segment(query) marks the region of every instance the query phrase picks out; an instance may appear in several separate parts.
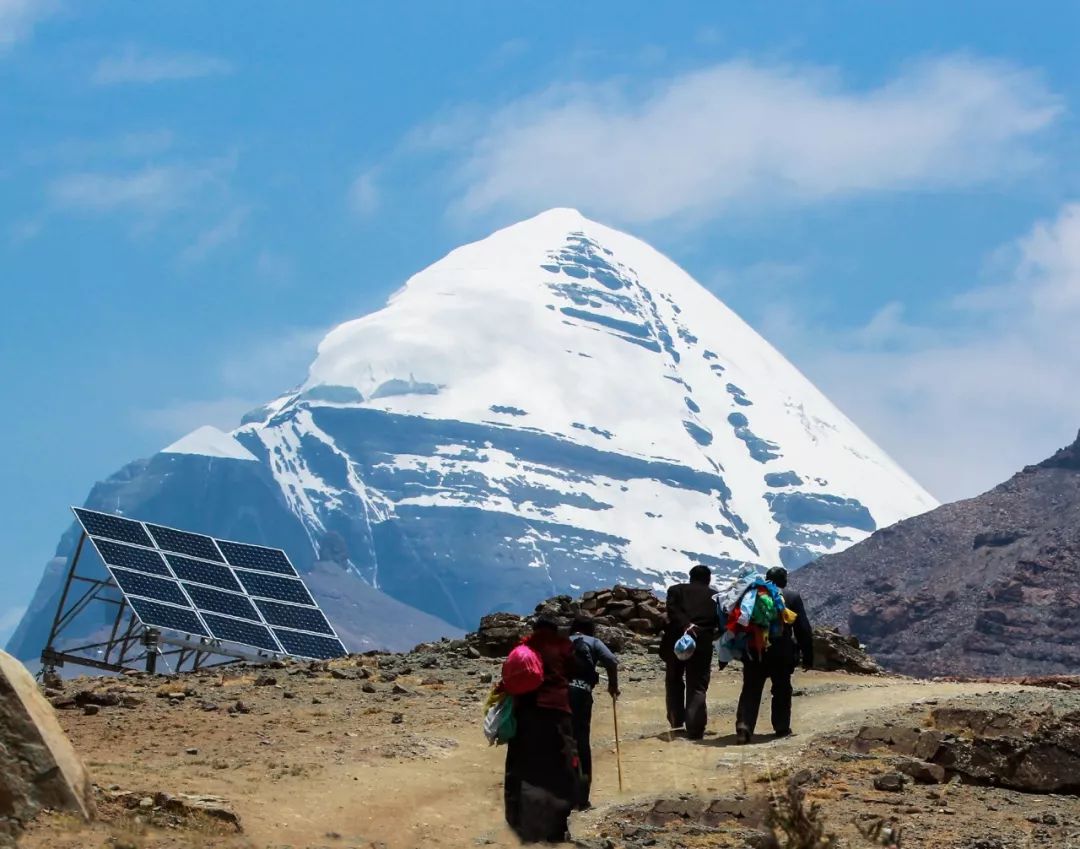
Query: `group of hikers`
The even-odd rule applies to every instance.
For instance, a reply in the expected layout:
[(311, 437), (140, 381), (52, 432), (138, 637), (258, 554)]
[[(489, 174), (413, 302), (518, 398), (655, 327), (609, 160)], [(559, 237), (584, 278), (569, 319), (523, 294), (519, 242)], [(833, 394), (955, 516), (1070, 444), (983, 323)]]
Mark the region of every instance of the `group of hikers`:
[[(569, 839), (568, 820), (572, 809), (589, 809), (592, 772), (590, 732), (593, 708), (593, 691), (600, 680), (597, 667), (605, 668), (609, 695), (619, 697), (618, 659), (596, 635), (592, 617), (584, 612), (575, 617), (570, 635), (563, 635), (555, 618), (540, 615), (529, 634), (504, 663), (502, 680), (493, 693), (486, 729), (492, 742), (507, 742), (504, 795), (506, 821), (523, 842), (562, 842)], [(735, 742), (740, 745), (752, 742), (766, 680), (772, 682), (772, 728), (777, 737), (791, 736), (791, 677), (800, 662), (807, 670), (813, 666), (812, 632), (800, 594), (787, 588), (788, 572), (782, 567), (771, 568), (764, 576), (748, 575), (720, 594), (711, 585), (711, 571), (700, 564), (691, 569), (688, 582), (672, 586), (667, 593), (667, 619), (660, 645), (660, 657), (664, 661), (667, 721), (672, 731), (683, 730), (687, 739), (702, 740), (707, 726), (706, 697), (715, 653), (721, 670), (734, 658), (743, 661), (743, 682), (735, 721)]]

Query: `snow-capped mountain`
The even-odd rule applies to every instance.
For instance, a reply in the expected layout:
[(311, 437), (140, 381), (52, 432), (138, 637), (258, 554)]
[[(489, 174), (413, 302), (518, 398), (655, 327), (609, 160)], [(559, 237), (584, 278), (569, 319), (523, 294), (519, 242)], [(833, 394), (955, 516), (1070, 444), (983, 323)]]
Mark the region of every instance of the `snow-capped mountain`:
[[(303, 386), (250, 413), (231, 435), (203, 427), (96, 490), (90, 505), (251, 541), (282, 544), (302, 569), (331, 558), (365, 585), (463, 629), (494, 609), (525, 609), (544, 596), (620, 582), (659, 588), (699, 561), (728, 572), (746, 563), (795, 567), (863, 539), (875, 529), (935, 507), (937, 503), (758, 334), (674, 263), (638, 239), (586, 219), (574, 210), (554, 209), (456, 250), (409, 280), (381, 311), (341, 325), (325, 336)], [(190, 502), (208, 495), (221, 506), (214, 515)]]

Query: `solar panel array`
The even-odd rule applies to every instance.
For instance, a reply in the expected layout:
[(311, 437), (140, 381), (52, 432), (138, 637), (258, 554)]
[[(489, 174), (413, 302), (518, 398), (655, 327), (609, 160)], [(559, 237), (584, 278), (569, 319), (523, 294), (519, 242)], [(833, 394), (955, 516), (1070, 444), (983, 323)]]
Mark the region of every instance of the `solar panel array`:
[(147, 626), (180, 632), (187, 635), (234, 643), (263, 651), (308, 658), (328, 659), (346, 654), (344, 646), (282, 550), (224, 540), (146, 522), (75, 507), (74, 513), (140, 622)]

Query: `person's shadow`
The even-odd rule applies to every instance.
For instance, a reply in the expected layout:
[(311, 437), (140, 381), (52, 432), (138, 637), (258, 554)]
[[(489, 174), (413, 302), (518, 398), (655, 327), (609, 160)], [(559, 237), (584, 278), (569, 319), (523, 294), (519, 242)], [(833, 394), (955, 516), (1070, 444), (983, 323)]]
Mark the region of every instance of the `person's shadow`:
[[(717, 747), (730, 747), (739, 745), (736, 733), (731, 733), (726, 735), (703, 739), (696, 741), (698, 744)], [(770, 738), (754, 737), (749, 743), (743, 745), (759, 745), (768, 742)]]

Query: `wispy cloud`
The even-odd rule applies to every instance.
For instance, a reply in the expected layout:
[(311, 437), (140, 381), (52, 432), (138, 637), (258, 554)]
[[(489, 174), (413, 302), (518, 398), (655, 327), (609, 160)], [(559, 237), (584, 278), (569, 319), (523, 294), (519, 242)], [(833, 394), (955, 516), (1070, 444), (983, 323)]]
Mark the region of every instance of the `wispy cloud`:
[(91, 80), (95, 85), (148, 84), (170, 81), (180, 81), (231, 74), (233, 67), (231, 63), (221, 58), (197, 53), (175, 52), (151, 52), (129, 45), (121, 53), (101, 60), (92, 73)]
[(1038, 76), (1015, 66), (950, 55), (912, 65), (877, 87), (853, 87), (828, 68), (732, 61), (642, 87), (621, 79), (600, 83), (560, 85), (462, 122), (452, 116), (414, 132), (409, 141), (443, 149), (451, 155), (458, 192), (453, 209), (468, 216), (496, 211), (522, 213), (553, 205), (575, 205), (610, 220), (637, 223), (680, 217), (698, 221), (730, 210), (781, 204), (805, 204), (881, 192), (949, 189), (1008, 180), (1040, 164), (1034, 139), (1053, 124), (1062, 107)]
[(201, 262), (223, 246), (239, 238), (250, 215), (251, 211), (249, 207), (239, 207), (231, 210), (216, 224), (200, 233), (193, 243), (181, 253), (181, 262), (188, 264), (193, 264)]
[(224, 192), (227, 179), (236, 162), (232, 157), (196, 162), (183, 162), (123, 170), (74, 172), (54, 178), (46, 189), (50, 207), (62, 211), (87, 214), (128, 213), (145, 218), (158, 218), (212, 192)]
[(313, 359), (319, 342), (329, 329), (324, 327), (299, 327), (280, 330), (233, 351), (222, 360), (215, 374), (209, 375), (208, 383), (216, 387), (217, 393), (208, 397), (193, 399), (179, 399), (155, 408), (134, 410), (132, 414), (134, 422), (145, 430), (160, 435), (164, 445), (201, 426), (209, 424), (227, 431), (237, 427), (243, 414), (263, 404), (282, 392), (284, 387), (294, 386), (302, 382)]
[(1075, 328), (1080, 325), (1080, 203), (1072, 203), (996, 254), (992, 278), (961, 296), (937, 305), (930, 319), (909, 319), (901, 303), (884, 304), (864, 325), (846, 334), (806, 318), (798, 308), (768, 306), (756, 323), (765, 335), (786, 351), (829, 396), (939, 498), (951, 499), (973, 495), (1001, 482), (1027, 464), (1036, 462), (1075, 437), (1080, 421), (1080, 395), (1076, 390), (1076, 375), (1080, 373), (1080, 349)]
[(56, 11), (57, 4), (48, 0), (0, 0), (0, 56), (2, 56), (17, 43), (27, 38), (31, 35), (36, 24)]
[(381, 202), (381, 194), (376, 181), (376, 173), (373, 169), (360, 174), (353, 180), (349, 190), (349, 200), (350, 206), (355, 213), (365, 218), (374, 215), (379, 209)]

